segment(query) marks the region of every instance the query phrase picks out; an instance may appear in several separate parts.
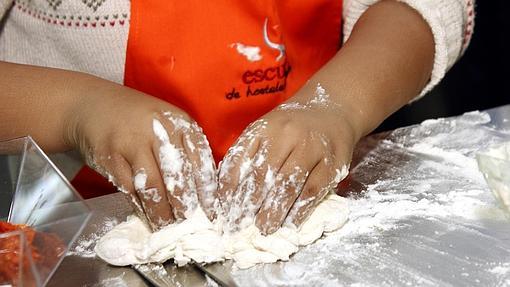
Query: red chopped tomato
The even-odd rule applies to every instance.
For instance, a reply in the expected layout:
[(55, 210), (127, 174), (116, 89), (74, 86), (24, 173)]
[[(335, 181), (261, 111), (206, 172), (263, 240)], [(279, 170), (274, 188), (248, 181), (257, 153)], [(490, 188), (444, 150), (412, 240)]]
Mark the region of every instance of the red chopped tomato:
[[(38, 232), (26, 225), (20, 224), (13, 224), (6, 222), (0, 221), (0, 234), (6, 233), (19, 230), (23, 231), (26, 239), (27, 247), (24, 254), (20, 254), (20, 236), (9, 236), (0, 238), (0, 286), (5, 284), (9, 285), (17, 286), (21, 283), (25, 286), (33, 286), (35, 281), (31, 276), (29, 256), (30, 254), (40, 274), (44, 276), (49, 274), (64, 254), (65, 249), (65, 245), (62, 241), (56, 234), (50, 233)], [(23, 278), (20, 277), (20, 267), (27, 271), (23, 274)], [(21, 279), (23, 282), (17, 282)], [(26, 252), (32, 252), (27, 254)]]
[[(20, 238), (19, 236), (9, 236), (7, 237), (0, 238), (0, 285), (6, 283), (16, 286), (18, 282), (20, 264), (24, 269), (29, 268), (29, 261), (27, 256), (20, 257)], [(29, 252), (32, 252), (32, 257), (35, 262), (40, 261), (40, 255), (35, 247), (33, 247), (33, 243), (36, 233), (33, 229), (25, 225), (18, 225), (0, 221), (0, 234), (20, 230), (24, 232), (28, 247), (30, 247)], [(22, 259), (22, 265), (20, 263)]]

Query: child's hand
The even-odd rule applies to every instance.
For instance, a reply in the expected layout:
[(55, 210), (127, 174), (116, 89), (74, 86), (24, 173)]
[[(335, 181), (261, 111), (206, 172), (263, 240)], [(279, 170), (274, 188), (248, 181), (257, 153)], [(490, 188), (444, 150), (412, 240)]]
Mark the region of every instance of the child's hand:
[(114, 183), (119, 189), (127, 194), (139, 215), (143, 212), (154, 230), (174, 221), (188, 216), (188, 212), (192, 212), (199, 201), (208, 208), (211, 204), (212, 193), (217, 189), (215, 165), (208, 142), (200, 127), (183, 111), (163, 101), (122, 86), (91, 88), (92, 93), (82, 101), (79, 107), (71, 117), (67, 139), (70, 144), (81, 151), (90, 166)]
[[(280, 106), (249, 126), (229, 151), (220, 167), (219, 176), (219, 198), (228, 222), (235, 227), (243, 227), (255, 218), (256, 225), (265, 233), (273, 233), (285, 222), (293, 223), (298, 226), (302, 223), (320, 200), (343, 179), (347, 171), (356, 137), (353, 128), (341, 107), (329, 101), (327, 95), (323, 94), (305, 103), (288, 103)], [(318, 87), (318, 92), (325, 91)]]
[[(247, 128), (236, 144), (231, 148), (220, 168), (219, 180), (220, 187), (218, 196), (228, 220), (236, 227), (242, 227), (255, 217), (255, 223), (264, 233), (273, 233), (285, 220), (299, 225), (329, 189), (334, 187), (341, 178), (343, 166), (348, 165), (354, 145), (360, 137), (369, 133), (387, 117), (419, 94), (430, 78), (434, 59), (434, 38), (430, 27), (420, 14), (406, 4), (398, 1), (381, 1), (370, 7), (356, 23), (348, 40), (334, 57), (310, 78), (308, 82), (292, 97), (291, 101), (274, 110)], [(312, 83), (321, 83), (329, 89), (329, 97), (321, 87)]]

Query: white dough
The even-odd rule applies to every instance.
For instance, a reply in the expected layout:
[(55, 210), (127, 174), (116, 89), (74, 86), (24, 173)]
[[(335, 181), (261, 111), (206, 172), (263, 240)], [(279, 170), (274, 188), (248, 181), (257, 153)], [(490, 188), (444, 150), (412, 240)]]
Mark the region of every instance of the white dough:
[(485, 177), (488, 184), (497, 200), (499, 200), (507, 210), (510, 210), (510, 142), (507, 142), (499, 146), (494, 147), (487, 151), (486, 153), (478, 155), (477, 159), (479, 167)]
[(292, 226), (284, 226), (271, 235), (263, 236), (254, 224), (232, 235), (222, 235), (221, 224), (210, 222), (201, 208), (197, 208), (191, 217), (180, 223), (170, 225), (154, 233), (136, 216), (129, 216), (126, 221), (118, 225), (100, 239), (95, 248), (96, 254), (105, 261), (113, 265), (122, 266), (152, 262), (164, 262), (172, 257), (179, 266), (185, 265), (192, 260), (201, 263), (209, 263), (232, 258), (238, 268), (248, 268), (259, 263), (269, 263), (281, 260), (288, 260), (290, 255), (298, 251), (299, 247), (310, 244), (321, 237), (323, 233), (335, 231), (344, 225), (348, 217), (348, 212), (347, 200), (331, 192), (317, 207), (311, 215), (299, 229)]

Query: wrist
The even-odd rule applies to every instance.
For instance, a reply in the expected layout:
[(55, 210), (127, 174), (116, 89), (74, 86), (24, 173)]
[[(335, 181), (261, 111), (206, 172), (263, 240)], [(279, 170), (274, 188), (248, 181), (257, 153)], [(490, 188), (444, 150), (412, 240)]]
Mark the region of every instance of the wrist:
[[(361, 97), (356, 96), (355, 93), (365, 93), (358, 89), (353, 90), (353, 85), (344, 85), (339, 82), (331, 85), (328, 80), (320, 81), (314, 80), (315, 76), (293, 97), (287, 103), (298, 103), (307, 106), (321, 114), (328, 116), (330, 121), (334, 122), (334, 126), (338, 126), (348, 130), (355, 142), (370, 132), (375, 128), (374, 123), (374, 119), (369, 116), (374, 113), (367, 113), (368, 103), (360, 103)], [(310, 105), (310, 103), (315, 103), (315, 105)]]
[[(104, 90), (105, 83), (111, 83), (107, 81), (88, 74), (76, 72), (72, 72), (68, 84), (63, 91), (64, 95), (71, 100), (62, 114), (63, 122), (62, 120), (63, 141), (68, 147), (83, 151), (83, 145), (85, 142), (83, 136), (83, 128), (86, 124), (87, 118), (105, 102), (103, 98), (107, 96)], [(103, 97), (102, 101), (100, 97)]]

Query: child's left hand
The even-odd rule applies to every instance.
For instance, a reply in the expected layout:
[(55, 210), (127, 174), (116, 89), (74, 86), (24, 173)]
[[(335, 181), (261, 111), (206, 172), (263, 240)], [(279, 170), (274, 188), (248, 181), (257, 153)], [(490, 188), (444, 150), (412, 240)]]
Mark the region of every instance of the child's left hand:
[(328, 100), (327, 95), (316, 95), (315, 98), (304, 103), (294, 101), (280, 106), (250, 125), (243, 133), (227, 154), (220, 167), (219, 176), (220, 186), (218, 196), (222, 205), (222, 211), (232, 229), (239, 228), (251, 223), (255, 216), (255, 224), (265, 234), (274, 233), (285, 221), (299, 226), (322, 198), (342, 180), (350, 161), (353, 147), (357, 139), (353, 126), (340, 106)]
[[(255, 224), (265, 233), (274, 233), (285, 221), (299, 226), (326, 193), (342, 179), (342, 170), (350, 161), (354, 144), (380, 124), (384, 119), (417, 96), (430, 79), (434, 58), (434, 38), (430, 27), (420, 14), (406, 4), (398, 1), (380, 1), (368, 9), (356, 23), (348, 40), (337, 54), (326, 64), (286, 103), (275, 109), (248, 127), (227, 154), (219, 171), (220, 188), (218, 196), (228, 221), (235, 228), (244, 227), (255, 219)], [(321, 83), (329, 89), (330, 95), (326, 94), (325, 89), (312, 83)]]

